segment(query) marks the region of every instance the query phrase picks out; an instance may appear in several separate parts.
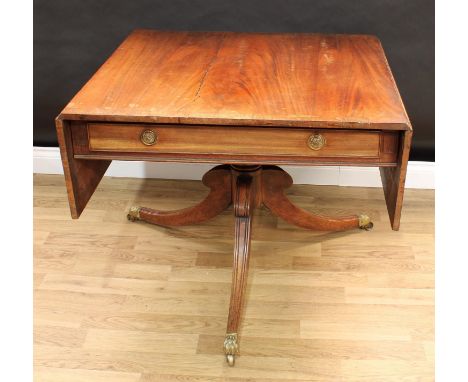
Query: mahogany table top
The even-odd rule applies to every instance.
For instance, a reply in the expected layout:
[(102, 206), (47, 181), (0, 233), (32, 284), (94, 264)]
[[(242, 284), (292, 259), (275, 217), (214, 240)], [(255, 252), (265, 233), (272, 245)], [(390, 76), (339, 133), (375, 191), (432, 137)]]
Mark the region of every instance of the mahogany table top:
[(64, 119), (135, 122), (252, 126), (283, 126), (360, 129), (412, 130), (380, 42), (376, 37), (368, 35), (274, 34), (260, 34), (225, 32), (174, 32), (147, 30), (136, 30), (125, 40), (65, 108), (59, 116)]

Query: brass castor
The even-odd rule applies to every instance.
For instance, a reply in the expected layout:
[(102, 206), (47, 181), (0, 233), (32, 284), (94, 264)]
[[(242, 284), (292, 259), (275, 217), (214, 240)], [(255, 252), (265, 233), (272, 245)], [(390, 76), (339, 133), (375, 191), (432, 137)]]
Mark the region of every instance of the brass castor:
[(224, 351), (226, 356), (226, 360), (229, 366), (234, 366), (235, 362), (235, 356), (238, 351), (238, 344), (237, 333), (227, 333), (225, 338), (224, 345)]
[(367, 231), (371, 230), (373, 228), (373, 224), (371, 221), (369, 216), (365, 215), (359, 215), (359, 228)]
[(235, 355), (226, 355), (226, 360), (229, 366), (231, 366), (231, 367), (235, 365)]
[(130, 221), (136, 221), (140, 220), (140, 215), (139, 215), (141, 207), (131, 207), (127, 215), (127, 219)]
[(374, 223), (370, 222), (364, 226), (360, 227), (360, 228), (365, 230), (368, 231), (372, 229), (373, 228), (373, 224)]

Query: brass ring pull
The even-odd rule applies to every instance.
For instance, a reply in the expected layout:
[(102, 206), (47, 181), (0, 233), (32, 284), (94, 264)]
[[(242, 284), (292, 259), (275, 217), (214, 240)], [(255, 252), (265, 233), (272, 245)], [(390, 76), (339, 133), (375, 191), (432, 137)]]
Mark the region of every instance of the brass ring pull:
[(157, 141), (158, 137), (157, 138), (157, 134), (154, 130), (150, 129), (147, 129), (142, 132), (140, 136), (140, 139), (142, 143), (148, 146), (154, 145)]
[(307, 143), (308, 147), (313, 150), (319, 150), (324, 147), (326, 143), (326, 139), (325, 138), (322, 134), (318, 133), (315, 133), (309, 137)]

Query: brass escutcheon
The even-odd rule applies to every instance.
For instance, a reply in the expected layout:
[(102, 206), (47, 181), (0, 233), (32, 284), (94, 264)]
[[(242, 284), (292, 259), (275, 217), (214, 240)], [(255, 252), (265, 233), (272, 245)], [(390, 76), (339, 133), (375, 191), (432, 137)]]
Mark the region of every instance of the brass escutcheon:
[(157, 136), (156, 132), (150, 129), (147, 129), (142, 132), (140, 136), (140, 139), (143, 144), (150, 146), (150, 145), (154, 145), (157, 141)]
[(313, 150), (319, 150), (326, 144), (326, 140), (324, 136), (322, 134), (318, 133), (315, 133), (309, 137), (307, 143), (308, 147)]

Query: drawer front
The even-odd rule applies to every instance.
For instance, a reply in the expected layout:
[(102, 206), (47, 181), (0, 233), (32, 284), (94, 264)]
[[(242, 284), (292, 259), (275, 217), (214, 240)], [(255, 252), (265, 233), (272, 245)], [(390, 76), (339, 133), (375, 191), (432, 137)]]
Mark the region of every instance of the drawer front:
[(87, 127), (89, 147), (90, 152), (117, 152), (187, 154), (207, 154), (269, 156), (281, 156), (339, 158), (347, 157), (378, 158), (380, 154), (381, 138), (381, 132), (364, 130), (356, 131), (348, 130), (280, 128), (258, 128), (242, 127), (151, 125), (94, 123), (88, 123)]

